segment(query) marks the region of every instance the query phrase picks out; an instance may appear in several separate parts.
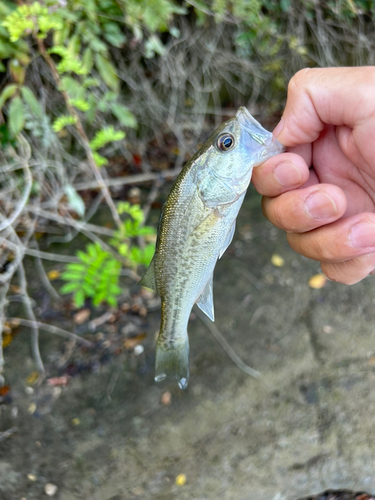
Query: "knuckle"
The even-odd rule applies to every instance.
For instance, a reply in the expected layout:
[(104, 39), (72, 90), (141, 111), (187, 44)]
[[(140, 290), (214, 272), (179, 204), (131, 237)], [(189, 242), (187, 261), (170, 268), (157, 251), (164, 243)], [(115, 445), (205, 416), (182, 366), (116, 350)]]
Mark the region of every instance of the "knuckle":
[(286, 216), (284, 208), (282, 204), (278, 202), (280, 200), (276, 199), (274, 201), (270, 203), (270, 210), (268, 210), (269, 216), (269, 220), (277, 227), (285, 230), (286, 228)]
[(350, 286), (355, 284), (362, 280), (365, 277), (361, 271), (356, 269), (353, 260), (347, 261), (334, 263), (324, 262), (321, 263), (321, 268), (324, 274), (332, 281), (336, 282)]
[(306, 84), (308, 78), (307, 74), (314, 70), (310, 69), (312, 68), (305, 68), (303, 69), (298, 71), (291, 79), (288, 84), (288, 94), (291, 94), (299, 92)]
[(322, 271), (329, 280), (336, 282), (343, 283), (345, 284), (342, 280), (341, 276), (339, 276), (336, 267), (336, 265), (331, 263), (321, 262), (321, 267)]
[(311, 247), (313, 252), (318, 258), (320, 260), (329, 262), (340, 261), (343, 259), (342, 251), (342, 247), (340, 244), (339, 246), (332, 242), (327, 244), (327, 240), (324, 234), (320, 237), (316, 237), (311, 243)]

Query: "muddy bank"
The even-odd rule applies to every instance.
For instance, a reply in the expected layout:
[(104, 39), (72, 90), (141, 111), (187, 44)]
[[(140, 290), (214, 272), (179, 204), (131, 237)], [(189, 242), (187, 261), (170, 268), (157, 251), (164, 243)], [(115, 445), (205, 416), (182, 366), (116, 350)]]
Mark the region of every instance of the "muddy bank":
[[(14, 428), (12, 435), (0, 441), (0, 500), (41, 499), (46, 482), (59, 487), (54, 497), (60, 500), (181, 499), (292, 500), (330, 489), (350, 489), (375, 493), (375, 389), (375, 283), (371, 277), (352, 288), (328, 282), (324, 288), (315, 291), (308, 286), (308, 279), (319, 270), (319, 265), (294, 254), (287, 245), (284, 235), (264, 220), (260, 210), (260, 197), (251, 189), (241, 212), (234, 241), (216, 268), (214, 283), (216, 325), (243, 360), (263, 375), (258, 381), (238, 370), (198, 317), (190, 321), (191, 376), (188, 388), (184, 393), (172, 384), (156, 385), (153, 380), (154, 347), (153, 336), (158, 327), (159, 311), (150, 314), (145, 322), (147, 333), (142, 356), (113, 357), (95, 369), (75, 374), (67, 387), (51, 387), (44, 384), (29, 391), (27, 378), (34, 369), (29, 350), (28, 333), (19, 334), (6, 351), (6, 376), (11, 388), (12, 401), (0, 405), (0, 432)], [(46, 360), (61, 353), (61, 340), (44, 334), (41, 353)], [(282, 267), (272, 266), (271, 257), (276, 252), (286, 261)], [(184, 485), (176, 485), (176, 478), (181, 473), (187, 477)], [(170, 405), (162, 404), (162, 398), (167, 390), (171, 396)]]

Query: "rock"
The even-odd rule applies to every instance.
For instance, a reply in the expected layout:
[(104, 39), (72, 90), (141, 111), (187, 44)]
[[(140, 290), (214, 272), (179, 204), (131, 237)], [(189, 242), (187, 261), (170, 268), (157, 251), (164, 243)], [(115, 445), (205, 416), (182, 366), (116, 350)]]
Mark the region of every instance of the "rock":
[(58, 489), (56, 485), (51, 483), (47, 483), (44, 488), (44, 491), (46, 495), (51, 497), (55, 495)]

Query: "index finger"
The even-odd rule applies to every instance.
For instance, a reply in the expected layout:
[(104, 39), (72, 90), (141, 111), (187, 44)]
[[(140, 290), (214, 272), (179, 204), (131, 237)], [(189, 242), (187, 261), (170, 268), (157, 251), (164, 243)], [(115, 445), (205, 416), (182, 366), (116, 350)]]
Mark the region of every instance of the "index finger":
[[(375, 67), (358, 67), (351, 68), (304, 69), (295, 74), (289, 83), (286, 107), (282, 119), (274, 131), (275, 137), (285, 146), (289, 147), (312, 142), (316, 140), (326, 124), (340, 126), (345, 125), (353, 129), (360, 125), (366, 138), (362, 137), (365, 145), (369, 137), (373, 137), (375, 130), (375, 104), (374, 100), (375, 88)], [(367, 127), (362, 127), (365, 122)]]

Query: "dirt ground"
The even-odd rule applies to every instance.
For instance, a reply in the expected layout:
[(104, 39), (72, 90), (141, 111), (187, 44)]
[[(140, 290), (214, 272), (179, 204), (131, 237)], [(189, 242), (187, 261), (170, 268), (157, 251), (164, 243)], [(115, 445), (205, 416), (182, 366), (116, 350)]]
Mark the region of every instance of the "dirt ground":
[[(234, 241), (217, 266), (214, 281), (216, 325), (242, 359), (262, 374), (259, 380), (249, 377), (234, 364), (197, 316), (189, 324), (191, 377), (187, 391), (182, 391), (174, 384), (157, 385), (153, 379), (154, 335), (158, 328), (159, 310), (149, 314), (141, 325), (147, 333), (143, 353), (101, 360), (96, 366), (72, 374), (69, 386), (31, 385), (27, 379), (35, 367), (30, 356), (29, 331), (25, 328), (5, 350), (6, 379), (11, 388), (10, 397), (0, 405), (0, 433), (11, 429), (11, 435), (0, 440), (0, 500), (47, 499), (44, 490), (47, 482), (58, 486), (54, 498), (61, 500), (136, 500), (141, 499), (188, 500), (295, 500), (329, 490), (348, 490), (375, 493), (375, 280), (371, 277), (352, 288), (330, 282), (320, 289), (311, 289), (308, 284), (310, 277), (319, 272), (319, 265), (294, 254), (288, 247), (284, 234), (271, 226), (261, 215), (259, 196), (251, 188), (239, 217)], [(63, 340), (42, 333), (42, 356), (50, 364), (61, 355)], [(284, 258), (284, 265), (277, 267), (270, 262), (274, 253)]]

